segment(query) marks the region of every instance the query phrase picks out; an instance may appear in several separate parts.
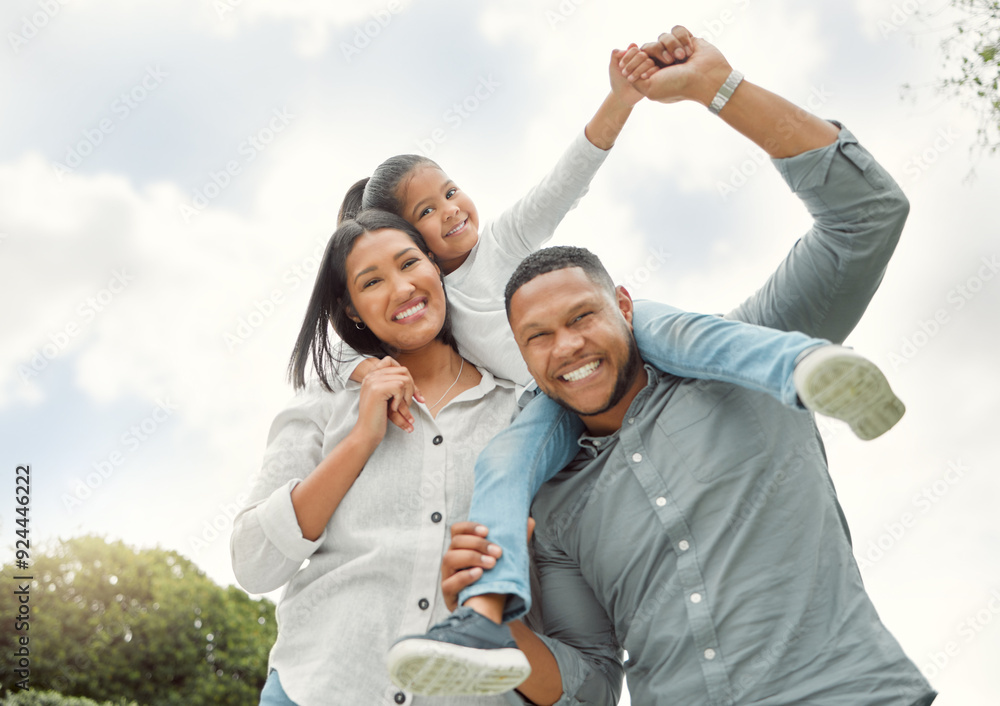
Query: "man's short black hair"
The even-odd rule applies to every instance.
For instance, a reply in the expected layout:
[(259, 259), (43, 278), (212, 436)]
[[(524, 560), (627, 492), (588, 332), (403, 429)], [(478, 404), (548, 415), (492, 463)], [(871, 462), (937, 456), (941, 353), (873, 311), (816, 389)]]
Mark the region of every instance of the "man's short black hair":
[(616, 287), (611, 277), (597, 256), (587, 249), (573, 246), (555, 246), (539, 250), (531, 254), (521, 262), (507, 283), (505, 291), (505, 304), (508, 320), (510, 316), (511, 299), (518, 289), (540, 275), (567, 268), (578, 267), (599, 287), (604, 289), (614, 297)]

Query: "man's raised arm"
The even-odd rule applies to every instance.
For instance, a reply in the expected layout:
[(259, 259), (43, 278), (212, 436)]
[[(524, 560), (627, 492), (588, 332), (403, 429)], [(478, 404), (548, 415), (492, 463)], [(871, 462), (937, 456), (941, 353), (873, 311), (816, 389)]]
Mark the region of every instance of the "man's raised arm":
[[(719, 117), (767, 151), (783, 178), (804, 203), (815, 221), (813, 227), (799, 240), (765, 285), (726, 317), (784, 330), (794, 330), (841, 343), (857, 324), (879, 285), (908, 215), (909, 205), (900, 188), (846, 128), (819, 118), (733, 73), (732, 67), (712, 44), (692, 37), (682, 26), (677, 28), (628, 55), (622, 70), (633, 74), (634, 85), (649, 98), (665, 103), (692, 100), (708, 106), (714, 102)], [(674, 57), (672, 64), (651, 74), (648, 56), (667, 64), (663, 56)]]

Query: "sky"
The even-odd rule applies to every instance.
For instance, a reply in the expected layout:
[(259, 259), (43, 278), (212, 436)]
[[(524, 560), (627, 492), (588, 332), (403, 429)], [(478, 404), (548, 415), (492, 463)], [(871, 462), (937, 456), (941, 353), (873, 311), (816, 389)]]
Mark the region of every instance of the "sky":
[[(231, 520), (261, 459), (269, 423), (293, 393), (283, 376), (321, 254), (346, 188), (392, 154), (420, 151), (436, 160), (472, 196), (484, 218), (512, 203), (546, 173), (607, 95), (609, 52), (682, 24), (714, 44), (751, 80), (822, 116), (843, 122), (900, 183), (912, 204), (909, 220), (881, 288), (848, 343), (880, 364), (908, 409), (899, 425), (877, 441), (860, 442), (839, 422), (821, 423), (831, 468), (868, 590), (885, 623), (941, 694), (938, 704), (995, 704), (1000, 687), (1000, 557), (997, 345), (1000, 257), (995, 206), (1000, 163), (972, 150), (978, 119), (961, 101), (934, 91), (951, 14), (938, 0), (640, 2), (636, 0), (456, 1), (178, 0), (169, 4), (115, 0), (8, 0), (0, 11), (0, 127), (0, 461), (10, 494), (0, 501), (0, 552), (9, 559), (14, 543), (15, 466), (31, 465), (31, 547), (85, 533), (178, 550), (223, 585), (234, 583), (227, 546)], [(811, 223), (807, 212), (756, 148), (700, 106), (641, 103), (580, 206), (566, 218), (552, 242), (592, 248), (633, 294), (704, 312), (726, 312), (754, 291)]]

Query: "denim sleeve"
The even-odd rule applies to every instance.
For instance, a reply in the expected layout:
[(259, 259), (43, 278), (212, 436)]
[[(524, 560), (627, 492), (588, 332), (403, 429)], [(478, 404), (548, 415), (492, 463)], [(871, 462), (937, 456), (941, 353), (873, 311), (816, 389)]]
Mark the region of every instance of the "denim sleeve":
[(902, 191), (886, 171), (846, 128), (841, 127), (837, 140), (831, 145), (773, 162), (794, 193), (801, 199), (815, 221), (812, 228), (799, 240), (762, 288), (725, 317), (788, 331), (797, 330), (814, 337), (841, 343), (857, 324), (879, 286), (899, 238), (909, 210), (909, 203)]

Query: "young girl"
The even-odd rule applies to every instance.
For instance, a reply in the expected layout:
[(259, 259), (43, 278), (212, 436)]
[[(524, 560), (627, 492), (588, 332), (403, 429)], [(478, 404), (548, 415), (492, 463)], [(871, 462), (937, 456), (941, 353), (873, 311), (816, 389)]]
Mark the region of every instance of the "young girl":
[[(391, 211), (411, 223), (424, 237), (445, 277), (456, 339), (464, 357), (498, 376), (520, 383), (530, 392), (534, 387), (506, 321), (503, 290), (519, 261), (550, 239), (556, 227), (583, 195), (640, 96), (619, 74), (617, 51), (612, 57), (612, 91), (590, 123), (541, 183), (493, 221), (483, 222), (472, 200), (430, 158), (414, 155), (396, 156), (379, 165), (371, 178), (354, 184), (344, 201), (340, 217), (352, 217), (359, 208)], [(494, 694), (514, 688), (530, 671), (526, 660), (510, 643), (507, 628), (491, 629), (524, 614), (530, 606), (526, 528), (530, 502), (536, 491), (575, 456), (582, 425), (577, 418), (540, 393), (529, 401), (514, 424), (484, 450), (476, 464), (474, 493), (468, 519), (490, 528), (490, 540), (503, 550), (493, 569), (460, 595), (460, 603), (482, 616), (480, 622), (435, 626), (427, 635), (402, 638), (389, 652), (390, 677), (398, 686), (423, 694)], [(636, 308), (634, 334), (642, 359), (677, 376), (722, 380), (769, 393), (783, 403), (844, 419), (861, 438), (875, 438), (899, 420), (904, 410), (874, 365), (851, 351), (799, 333), (785, 333), (647, 302)], [(360, 381), (377, 361), (351, 359), (337, 372), (341, 381)], [(415, 424), (406, 404), (394, 405), (392, 420), (410, 432)], [(397, 315), (400, 322), (420, 315), (422, 302)], [(432, 414), (440, 400), (426, 400), (416, 395)]]

